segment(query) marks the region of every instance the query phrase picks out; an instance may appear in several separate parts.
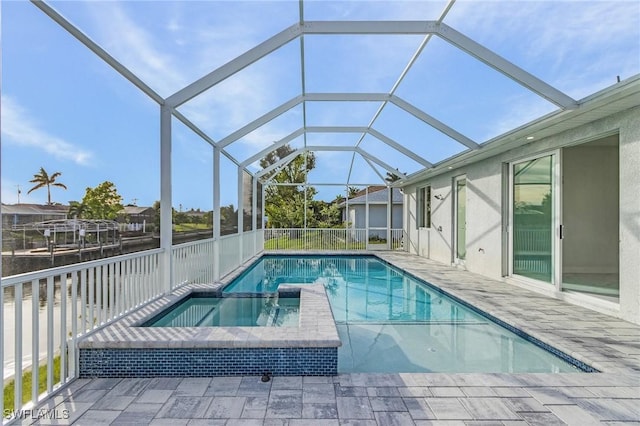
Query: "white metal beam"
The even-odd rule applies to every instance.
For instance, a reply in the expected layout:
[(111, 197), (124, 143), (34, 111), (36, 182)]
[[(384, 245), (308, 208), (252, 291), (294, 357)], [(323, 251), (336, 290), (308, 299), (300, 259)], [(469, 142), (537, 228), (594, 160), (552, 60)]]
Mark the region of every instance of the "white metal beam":
[(162, 285), (166, 295), (172, 290), (173, 282), (172, 237), (172, 158), (171, 154), (172, 148), (172, 132), (171, 125), (172, 120), (171, 109), (165, 105), (161, 105), (160, 110), (160, 187), (161, 191), (160, 202), (160, 247), (164, 250), (161, 256), (160, 266)]
[(454, 29), (440, 22), (437, 26), (437, 35), (448, 42), (471, 55), (525, 87), (564, 109), (575, 109), (579, 106), (577, 101), (538, 78), (524, 70)]
[(216, 142), (212, 139), (203, 131), (196, 125), (187, 118), (180, 112), (174, 109), (172, 112), (175, 117), (196, 134), (212, 146), (216, 146)]
[(300, 24), (295, 24), (272, 37), (199, 79), (167, 98), (167, 103), (173, 107), (181, 105), (212, 87), (286, 44), (295, 39), (303, 33)]
[(384, 176), (380, 173), (378, 169), (373, 165), (372, 161), (365, 157), (362, 157), (365, 162), (369, 165), (374, 172), (375, 173), (379, 176), (380, 180), (384, 182), (385, 180)]
[(259, 160), (265, 156), (269, 153), (284, 145), (298, 137), (304, 134), (304, 129), (300, 128), (279, 141), (272, 144), (240, 163), (240, 167), (246, 167), (251, 164)]
[(312, 151), (310, 152), (319, 151), (327, 151), (336, 152), (341, 151), (354, 152), (356, 148), (355, 146), (308, 146), (304, 148), (307, 151)]
[(275, 163), (260, 171), (254, 175), (259, 178), (282, 166), (286, 165), (292, 161), (300, 154), (304, 152), (304, 149), (297, 149), (287, 156), (281, 159)]
[(362, 133), (367, 131), (368, 129), (367, 127), (359, 126), (308, 126), (305, 130), (311, 133)]
[(370, 160), (374, 162), (388, 171), (404, 179), (408, 176), (401, 172), (397, 169), (384, 162), (378, 158), (370, 154), (358, 146), (355, 151), (365, 158)]
[(294, 107), (303, 102), (303, 96), (300, 95), (289, 100), (248, 124), (239, 129), (228, 136), (220, 140), (217, 144), (219, 147), (223, 148), (271, 121)]
[(471, 149), (478, 149), (479, 145), (474, 141), (426, 113), (409, 103), (394, 95), (391, 99), (391, 102), (400, 108), (414, 116), (444, 134)]
[(323, 102), (324, 101), (350, 101), (373, 102), (380, 102), (389, 100), (390, 95), (386, 93), (307, 93), (304, 97), (305, 101)]
[(435, 33), (437, 29), (436, 21), (305, 21), (302, 30), (304, 34), (376, 34), (399, 35), (421, 35)]
[(37, 7), (68, 32), (119, 73), (152, 99), (159, 104), (163, 103), (164, 99), (139, 78), (131, 71), (117, 60), (58, 12), (42, 0), (31, 0), (33, 4)]
[(398, 151), (422, 165), (426, 168), (430, 168), (434, 165), (420, 156), (419, 156), (410, 150), (406, 148), (392, 139), (374, 129), (369, 129), (368, 132), (370, 135), (378, 139), (382, 142), (393, 148)]

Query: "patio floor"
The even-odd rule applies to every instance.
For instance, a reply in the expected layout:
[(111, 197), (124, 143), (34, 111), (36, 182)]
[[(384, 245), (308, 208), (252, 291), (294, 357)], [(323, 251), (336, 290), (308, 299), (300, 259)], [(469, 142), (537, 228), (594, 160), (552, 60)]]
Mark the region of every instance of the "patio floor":
[(432, 283), (504, 321), (598, 369), (601, 373), (567, 374), (444, 374), (437, 373), (365, 374), (343, 374), (331, 377), (275, 377), (265, 384), (257, 377), (106, 379), (79, 379), (40, 406), (58, 418), (44, 420), (24, 419), (22, 424), (68, 424), (241, 425), (469, 425), (640, 424), (640, 326), (523, 289), (418, 257), (397, 252), (375, 252), (378, 256)]

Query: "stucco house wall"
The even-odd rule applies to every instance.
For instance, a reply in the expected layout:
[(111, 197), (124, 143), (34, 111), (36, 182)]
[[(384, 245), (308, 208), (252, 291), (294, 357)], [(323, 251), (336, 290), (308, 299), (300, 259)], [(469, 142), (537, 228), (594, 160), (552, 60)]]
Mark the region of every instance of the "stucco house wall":
[[(531, 143), (495, 156), (461, 167), (404, 187), (405, 203), (404, 217), (407, 240), (405, 246), (410, 252), (448, 264), (453, 261), (452, 243), (453, 239), (453, 180), (456, 176), (467, 175), (467, 253), (464, 267), (469, 270), (492, 278), (510, 280), (504, 277), (507, 251), (503, 230), (503, 217), (505, 213), (504, 188), (508, 187), (505, 177), (504, 164), (532, 155), (544, 153), (552, 150), (612, 134), (619, 133), (619, 280), (620, 296), (619, 309), (615, 312), (608, 312), (635, 323), (640, 323), (640, 106)], [(417, 190), (427, 185), (431, 185), (432, 227), (428, 228), (417, 228)], [(549, 290), (545, 292), (557, 297), (568, 298), (566, 294)], [(575, 303), (588, 305), (588, 303), (577, 299)]]

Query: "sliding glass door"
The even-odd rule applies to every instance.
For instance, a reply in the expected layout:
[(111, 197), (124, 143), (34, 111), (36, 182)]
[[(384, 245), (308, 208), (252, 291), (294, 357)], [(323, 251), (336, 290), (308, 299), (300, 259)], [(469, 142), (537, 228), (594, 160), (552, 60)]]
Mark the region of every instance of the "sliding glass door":
[(511, 270), (512, 274), (555, 285), (555, 267), (557, 263), (554, 258), (556, 252), (554, 235), (556, 227), (557, 195), (555, 174), (556, 154), (552, 154), (511, 164), (511, 187), (512, 191), (511, 204)]

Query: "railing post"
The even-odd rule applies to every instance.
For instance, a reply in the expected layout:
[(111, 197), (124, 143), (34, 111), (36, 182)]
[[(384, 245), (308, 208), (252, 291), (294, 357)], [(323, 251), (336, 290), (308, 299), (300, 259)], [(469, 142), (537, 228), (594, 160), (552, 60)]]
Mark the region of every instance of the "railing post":
[(388, 186), (387, 189), (388, 189), (387, 212), (387, 233), (386, 231), (387, 239), (387, 250), (392, 249), (392, 234), (391, 230), (392, 226), (392, 213), (393, 205), (392, 207), (393, 197), (393, 188)]
[(172, 289), (173, 281), (172, 231), (172, 188), (171, 169), (172, 165), (171, 158), (171, 149), (172, 145), (171, 134), (171, 123), (172, 117), (171, 108), (164, 104), (161, 107), (160, 128), (161, 126), (160, 175), (161, 188), (160, 209), (160, 247), (164, 250), (160, 258), (160, 275), (165, 293), (169, 293)]
[(220, 271), (220, 217), (220, 148), (214, 145), (213, 156), (214, 154), (213, 163), (213, 186), (214, 190), (213, 197), (213, 234), (214, 239), (213, 258), (213, 262), (214, 272), (213, 276), (214, 280), (218, 280), (221, 276)]

